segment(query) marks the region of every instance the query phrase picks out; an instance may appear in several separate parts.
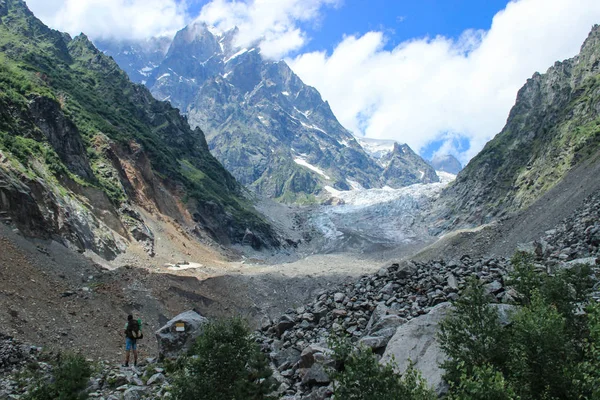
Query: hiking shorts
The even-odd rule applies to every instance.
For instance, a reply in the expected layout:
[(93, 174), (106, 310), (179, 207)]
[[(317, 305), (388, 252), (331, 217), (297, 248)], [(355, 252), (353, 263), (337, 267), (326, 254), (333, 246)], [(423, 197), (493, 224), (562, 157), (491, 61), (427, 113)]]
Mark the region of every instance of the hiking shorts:
[(126, 351), (135, 350), (137, 350), (137, 341), (136, 339), (132, 339), (127, 337), (126, 340)]

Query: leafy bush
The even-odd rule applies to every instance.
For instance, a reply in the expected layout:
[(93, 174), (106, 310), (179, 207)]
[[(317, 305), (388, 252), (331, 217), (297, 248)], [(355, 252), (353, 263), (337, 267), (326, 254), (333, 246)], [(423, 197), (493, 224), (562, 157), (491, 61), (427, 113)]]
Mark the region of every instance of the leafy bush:
[(577, 266), (550, 274), (536, 267), (534, 258), (524, 253), (517, 253), (512, 261), (514, 269), (509, 278), (509, 282), (518, 292), (517, 311), (509, 316), (509, 324), (504, 327), (499, 324), (497, 313), (489, 303), (490, 299), (480, 282), (472, 281), (461, 297), (455, 304), (455, 309), (441, 324), (439, 336), (440, 345), (450, 358), (443, 365), (451, 388), (449, 398), (454, 399), (518, 399), (600, 398), (600, 350), (600, 313), (598, 306), (590, 307), (587, 313), (580, 312), (592, 285), (589, 266)]
[(81, 354), (68, 354), (60, 356), (53, 366), (51, 381), (40, 380), (37, 386), (26, 397), (27, 400), (81, 400), (89, 398), (84, 391), (92, 372), (91, 366)]
[(428, 387), (418, 371), (411, 365), (402, 377), (394, 372), (394, 363), (382, 365), (378, 362), (378, 358), (367, 348), (355, 348), (345, 339), (333, 339), (331, 344), (336, 362), (340, 365), (340, 371), (332, 371), (332, 376), (334, 380), (334, 394), (336, 399), (351, 400), (393, 400), (397, 399), (412, 400), (429, 400), (437, 397), (433, 391)]
[(275, 389), (275, 383), (265, 355), (261, 353), (259, 347), (254, 341), (249, 328), (245, 322), (237, 317), (230, 320), (214, 322), (207, 324), (188, 356), (183, 362), (183, 366), (175, 375), (173, 383), (173, 391), (175, 398), (183, 400), (257, 400), (271, 398), (267, 395)]
[(530, 305), (521, 309), (513, 317), (512, 339), (508, 350), (511, 356), (510, 362), (507, 366), (509, 376), (515, 383), (525, 398), (567, 398), (572, 375), (569, 370), (571, 369), (577, 353), (574, 347), (573, 339), (568, 333), (565, 319), (554, 306), (545, 303), (541, 296), (534, 292)]
[(496, 370), (493, 366), (487, 365), (474, 367), (469, 373), (464, 369), (464, 363), (460, 363), (459, 367), (460, 373), (459, 384), (452, 384), (451, 393), (448, 397), (451, 400), (462, 400), (466, 399), (473, 400), (506, 400), (519, 399), (511, 385), (504, 377), (502, 373)]
[(445, 380), (455, 384), (463, 374), (470, 375), (474, 373), (474, 368), (489, 365), (504, 365), (508, 356), (506, 352), (507, 336), (502, 330), (497, 311), (490, 304), (490, 299), (482, 285), (475, 280), (471, 280), (462, 295), (454, 304), (454, 309), (450, 311), (449, 317), (440, 323), (439, 338), (441, 349), (449, 356), (449, 360), (443, 363), (442, 367), (446, 370)]

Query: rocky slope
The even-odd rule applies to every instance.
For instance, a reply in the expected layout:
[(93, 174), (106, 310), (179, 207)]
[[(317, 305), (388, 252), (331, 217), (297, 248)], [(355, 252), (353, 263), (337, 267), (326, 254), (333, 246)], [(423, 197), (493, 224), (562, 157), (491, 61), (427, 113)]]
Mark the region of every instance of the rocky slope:
[(600, 143), (600, 27), (596, 25), (583, 45), (579, 55), (571, 59), (556, 63), (544, 74), (535, 73), (518, 93), (516, 102), (510, 113), (505, 127), (465, 168), (458, 176), (454, 185), (447, 190), (443, 207), (454, 211), (458, 218), (452, 221), (447, 221), (445, 226), (476, 225), (504, 215), (509, 212), (525, 208), (563, 179), (570, 170), (595, 155)]
[[(385, 170), (368, 156), (349, 131), (343, 128), (317, 90), (304, 84), (283, 61), (275, 62), (264, 59), (258, 47), (238, 48), (235, 44), (237, 29), (218, 34), (202, 23), (194, 23), (176, 34), (162, 62), (157, 64), (154, 59), (139, 64), (139, 59), (147, 53), (137, 45), (126, 49), (121, 43), (99, 42), (99, 46), (109, 55), (113, 56), (132, 78), (146, 84), (157, 99), (168, 100), (186, 115), (192, 126), (200, 126), (205, 131), (211, 151), (240, 182), (260, 194), (284, 201), (310, 201), (327, 185), (343, 191), (360, 186), (367, 188), (388, 186), (397, 187), (436, 179), (422, 159), (419, 166), (414, 165), (418, 158), (411, 150), (410, 158), (403, 163), (404, 153), (397, 153), (393, 168)], [(428, 172), (423, 176), (419, 170)]]
[[(313, 302), (288, 311), (277, 320), (263, 326), (263, 347), (269, 352), (281, 384), (279, 393), (289, 399), (328, 399), (332, 391), (331, 382), (325, 368), (333, 366), (327, 339), (332, 333), (348, 335), (354, 341), (369, 347), (382, 356), (382, 361), (390, 361), (393, 354), (401, 372), (407, 369), (409, 357), (430, 384), (439, 392), (444, 392), (443, 372), (437, 364), (445, 358), (435, 341), (436, 328), (449, 304), (458, 297), (468, 278), (474, 276), (481, 280), (500, 313), (501, 321), (512, 306), (515, 290), (506, 284), (507, 272), (511, 269), (509, 260), (504, 257), (474, 257), (464, 254), (456, 259), (443, 259), (418, 262), (409, 261), (382, 268), (377, 274), (366, 276), (357, 281), (318, 294)], [(584, 205), (532, 243), (522, 244), (519, 249), (535, 254), (536, 266), (544, 272), (580, 264), (592, 265), (596, 280), (599, 276), (600, 251), (600, 190), (588, 197)], [(594, 301), (600, 301), (600, 293), (596, 290), (592, 295)]]
[[(327, 339), (333, 332), (347, 335), (355, 342), (371, 348), (386, 362), (394, 358), (400, 373), (406, 369), (410, 358), (428, 381), (440, 394), (447, 390), (438, 363), (446, 358), (435, 340), (438, 323), (445, 315), (452, 301), (458, 298), (469, 277), (476, 276), (482, 281), (502, 321), (506, 320), (516, 293), (506, 279), (510, 266), (509, 259), (500, 257), (473, 257), (465, 254), (458, 258), (415, 262), (411, 261), (392, 264), (380, 269), (376, 274), (364, 276), (353, 282), (337, 287), (322, 290), (311, 302), (288, 310), (273, 322), (266, 320), (257, 335), (264, 351), (269, 354), (275, 377), (279, 382), (278, 399), (325, 399), (331, 397), (332, 385), (328, 370), (335, 366)], [(536, 266), (541, 270), (567, 268), (577, 264), (590, 264), (597, 280), (600, 263), (600, 191), (587, 198), (585, 204), (535, 242), (521, 246), (536, 255)], [(169, 375), (153, 359), (138, 368), (119, 368), (108, 362), (98, 362), (98, 370), (87, 389), (94, 397), (117, 398), (131, 396), (159, 396), (169, 391)], [(18, 377), (27, 364), (36, 363), (44, 373), (49, 368), (40, 357), (39, 348), (26, 345), (5, 336), (0, 336), (0, 368), (5, 374), (0, 380), (5, 395), (23, 394), (32, 382)], [(595, 301), (600, 301), (600, 293), (596, 292), (591, 295)]]
[(81, 251), (89, 249), (107, 259), (112, 259), (132, 241), (144, 242), (148, 252), (153, 254), (154, 236), (139, 212), (140, 207), (156, 218), (169, 218), (200, 240), (225, 243), (246, 241), (256, 247), (278, 245), (274, 233), (244, 196), (244, 190), (210, 153), (201, 129), (191, 129), (185, 119), (167, 103), (156, 101), (145, 87), (131, 83), (114, 61), (97, 50), (84, 34), (73, 38), (44, 26), (27, 8), (22, 0), (4, 0), (0, 5), (0, 212), (19, 229), (30, 236), (53, 238)]

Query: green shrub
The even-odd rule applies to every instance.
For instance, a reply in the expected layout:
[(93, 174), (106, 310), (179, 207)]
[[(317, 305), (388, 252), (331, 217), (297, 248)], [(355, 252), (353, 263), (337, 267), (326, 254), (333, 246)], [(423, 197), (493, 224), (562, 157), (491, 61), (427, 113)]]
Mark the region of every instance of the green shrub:
[(472, 374), (474, 368), (489, 365), (503, 366), (508, 357), (507, 348), (507, 337), (499, 321), (498, 313), (490, 304), (490, 299), (483, 287), (477, 280), (471, 280), (462, 295), (454, 304), (454, 309), (450, 311), (448, 318), (441, 322), (438, 337), (441, 349), (449, 356), (449, 360), (445, 361), (442, 366), (446, 371), (445, 379), (455, 384), (464, 373)]
[(209, 323), (197, 340), (190, 353), (184, 361), (181, 368), (175, 375), (173, 383), (173, 393), (176, 398), (182, 400), (252, 400), (269, 399), (268, 394), (275, 390), (275, 382), (266, 357), (254, 341), (249, 328), (245, 322), (238, 318), (229, 320)]
[(449, 397), (448, 395), (449, 400), (514, 400), (519, 399), (511, 385), (504, 377), (502, 373), (496, 370), (493, 366), (487, 365), (474, 367), (469, 373), (464, 369), (464, 364), (458, 365), (461, 372), (459, 383), (452, 386)]
[(58, 359), (54, 364), (52, 370), (52, 378), (50, 381), (40, 380), (35, 388), (25, 398), (28, 400), (81, 400), (89, 398), (84, 391), (86, 388), (92, 372), (91, 366), (81, 354), (67, 354), (65, 355), (60, 355)]
[(509, 378), (513, 380), (525, 398), (553, 398), (568, 398), (568, 393), (572, 376), (571, 370), (577, 354), (573, 339), (568, 333), (566, 320), (557, 310), (555, 306), (547, 304), (537, 292), (533, 292), (530, 306), (521, 308), (513, 317), (513, 334), (509, 350), (512, 357), (508, 366), (509, 372)]
[(578, 364), (574, 376), (574, 387), (570, 398), (600, 399), (600, 304), (596, 303), (588, 307), (587, 312), (587, 326), (589, 334), (585, 340), (583, 345), (584, 353), (582, 362)]
[(567, 398), (582, 399), (598, 399), (600, 394), (600, 350), (600, 313), (598, 306), (590, 307), (587, 313), (581, 312), (587, 301), (592, 281), (589, 267), (580, 265), (550, 274), (536, 267), (534, 257), (525, 253), (517, 253), (512, 260), (514, 269), (509, 278), (509, 284), (517, 290), (516, 311), (510, 315), (508, 326), (499, 325), (498, 316), (489, 303), (490, 299), (480, 282), (472, 281), (459, 300), (455, 304), (455, 308), (441, 324), (439, 336), (440, 345), (450, 358), (442, 365), (446, 372), (445, 377), (451, 385), (449, 397), (455, 399), (559, 399)]
[(370, 349), (353, 347), (348, 340), (340, 339), (333, 339), (331, 344), (336, 362), (340, 367), (340, 371), (332, 371), (332, 376), (334, 380), (334, 394), (336, 399), (351, 400), (394, 400), (398, 399), (411, 400), (427, 400), (436, 398), (435, 392), (428, 387), (418, 371), (411, 365), (402, 377), (394, 372), (394, 362), (383, 365), (379, 363), (377, 358)]

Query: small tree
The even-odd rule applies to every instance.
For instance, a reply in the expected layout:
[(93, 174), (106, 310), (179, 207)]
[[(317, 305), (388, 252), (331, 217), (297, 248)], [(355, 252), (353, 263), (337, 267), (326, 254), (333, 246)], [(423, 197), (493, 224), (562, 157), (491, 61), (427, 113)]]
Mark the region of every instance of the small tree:
[(254, 341), (249, 328), (245, 322), (237, 317), (231, 320), (212, 322), (206, 325), (203, 332), (198, 338), (188, 357), (184, 360), (182, 369), (175, 376), (173, 384), (175, 398), (182, 400), (258, 400), (270, 398), (267, 395), (275, 389), (275, 383), (271, 376), (272, 372), (265, 356)]
[(66, 354), (58, 356), (57, 361), (53, 364), (51, 381), (40, 380), (38, 384), (29, 394), (25, 399), (32, 400), (81, 400), (89, 398), (84, 391), (86, 388), (92, 372), (91, 366), (81, 354)]
[(544, 394), (549, 398), (568, 398), (571, 384), (573, 360), (577, 358), (577, 352), (572, 339), (568, 332), (565, 318), (557, 311), (556, 307), (545, 303), (541, 296), (534, 290), (529, 307), (523, 307), (513, 316), (513, 337), (510, 349), (511, 359), (509, 367), (509, 375), (522, 395), (527, 398), (544, 398)]
[(453, 383), (450, 391), (449, 400), (512, 400), (521, 399), (516, 394), (511, 384), (504, 378), (503, 374), (490, 365), (477, 366), (472, 368), (470, 373), (467, 373), (462, 361), (458, 366), (461, 373), (459, 383)]
[(394, 371), (394, 362), (383, 365), (379, 363), (377, 357), (367, 348), (357, 348), (351, 345), (347, 339), (336, 339), (330, 342), (334, 353), (334, 357), (341, 370), (332, 372), (332, 376), (334, 380), (334, 394), (336, 399), (345, 400), (394, 400), (398, 399), (409, 400), (432, 400), (438, 397), (427, 385), (419, 373), (411, 364), (402, 377)]
[(573, 382), (573, 392), (570, 397), (584, 399), (600, 399), (600, 304), (595, 303), (587, 308), (587, 316), (586, 320), (587, 324), (588, 336), (584, 341), (584, 351), (583, 360), (577, 365)]
[(511, 263), (513, 270), (510, 276), (509, 282), (515, 289), (519, 293), (521, 302), (523, 304), (529, 304), (531, 300), (533, 291), (540, 291), (543, 285), (544, 281), (543, 275), (535, 270), (535, 256), (531, 253), (519, 251), (515, 253), (511, 259)]
[(585, 317), (580, 308), (588, 301), (587, 296), (592, 285), (589, 267), (581, 266), (560, 270), (553, 274), (536, 269), (533, 256), (518, 252), (512, 259), (514, 269), (510, 277), (510, 283), (518, 292), (518, 310), (512, 314), (508, 326), (500, 326), (497, 313), (488, 303), (489, 299), (482, 287), (473, 280), (467, 288), (446, 320), (441, 323), (439, 337), (441, 347), (450, 358), (442, 365), (446, 370), (446, 378), (451, 385), (450, 399), (504, 399), (512, 398), (535, 399), (583, 398), (599, 399), (600, 368), (600, 332), (599, 316), (593, 312)]
[(473, 368), (488, 365), (503, 366), (508, 356), (506, 349), (507, 337), (501, 326), (497, 311), (489, 305), (489, 297), (480, 283), (473, 279), (469, 283), (462, 295), (455, 303), (447, 318), (441, 322), (438, 337), (441, 348), (450, 358), (441, 365), (446, 371), (445, 379), (450, 382), (457, 382), (464, 373), (473, 374)]

